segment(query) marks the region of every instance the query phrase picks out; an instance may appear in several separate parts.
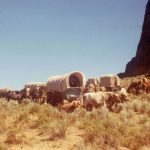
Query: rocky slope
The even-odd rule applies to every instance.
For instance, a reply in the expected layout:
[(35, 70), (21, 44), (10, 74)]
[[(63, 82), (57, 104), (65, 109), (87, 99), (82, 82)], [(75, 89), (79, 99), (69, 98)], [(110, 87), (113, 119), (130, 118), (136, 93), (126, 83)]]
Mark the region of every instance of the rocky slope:
[(144, 74), (149, 72), (150, 70), (150, 0), (148, 0), (148, 2), (146, 8), (145, 14), (144, 21), (142, 29), (142, 33), (141, 36), (140, 41), (137, 48), (136, 56), (132, 58), (132, 60), (126, 65), (125, 76), (132, 76)]

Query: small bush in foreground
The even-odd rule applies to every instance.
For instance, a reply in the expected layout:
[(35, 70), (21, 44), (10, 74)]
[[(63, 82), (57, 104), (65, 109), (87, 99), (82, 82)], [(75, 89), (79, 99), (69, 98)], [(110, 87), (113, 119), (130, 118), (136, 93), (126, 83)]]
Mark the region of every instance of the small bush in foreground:
[(64, 120), (58, 121), (54, 121), (53, 119), (53, 122), (48, 122), (50, 123), (46, 125), (48, 126), (42, 126), (45, 127), (40, 130), (45, 133), (46, 131), (46, 134), (49, 134), (49, 138), (48, 136), (47, 140), (54, 140), (61, 139), (65, 139), (66, 129), (67, 131), (67, 125), (65, 121)]
[(4, 144), (0, 144), (0, 150), (8, 150), (8, 149)]
[(13, 131), (10, 131), (7, 135), (5, 142), (5, 143), (10, 144), (22, 144), (24, 141), (24, 136), (22, 134), (18, 134)]
[(95, 148), (99, 148), (101, 144), (102, 145), (108, 145), (117, 149), (118, 147), (122, 146), (127, 147), (131, 149), (136, 149), (141, 146), (145, 145), (150, 144), (150, 127), (149, 123), (150, 121), (147, 117), (148, 114), (147, 114), (139, 115), (135, 113), (137, 112), (131, 111), (129, 112), (125, 110), (122, 113), (118, 114), (108, 112), (106, 109), (102, 108), (102, 109), (97, 110), (90, 113), (87, 113), (85, 117), (80, 124), (80, 128), (84, 129), (84, 140), (86, 144), (91, 143)]

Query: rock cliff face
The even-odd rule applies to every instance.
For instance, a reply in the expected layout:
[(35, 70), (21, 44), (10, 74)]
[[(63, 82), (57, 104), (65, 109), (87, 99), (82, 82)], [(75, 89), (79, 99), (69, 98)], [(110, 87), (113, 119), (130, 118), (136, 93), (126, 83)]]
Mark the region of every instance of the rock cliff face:
[(126, 66), (125, 75), (128, 76), (132, 76), (144, 74), (149, 72), (150, 70), (150, 0), (148, 0), (148, 2), (146, 8), (145, 14), (144, 21), (142, 29), (142, 33), (141, 36), (140, 41), (137, 48), (136, 56), (132, 58), (132, 59)]

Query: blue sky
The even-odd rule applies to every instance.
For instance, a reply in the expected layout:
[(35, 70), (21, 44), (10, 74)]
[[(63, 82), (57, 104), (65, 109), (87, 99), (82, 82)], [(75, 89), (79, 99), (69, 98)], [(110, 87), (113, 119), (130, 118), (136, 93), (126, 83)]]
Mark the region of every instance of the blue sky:
[(13, 89), (19, 89), (23, 88), (25, 83), (32, 81), (34, 82), (47, 81), (48, 77), (52, 75), (59, 75), (76, 70), (83, 72), (87, 78), (94, 76), (98, 77), (103, 74), (112, 73), (116, 74), (124, 71), (127, 63), (136, 53), (136, 49), (140, 38), (147, 0), (0, 0), (0, 67), (1, 71), (0, 76), (0, 87), (9, 87)]

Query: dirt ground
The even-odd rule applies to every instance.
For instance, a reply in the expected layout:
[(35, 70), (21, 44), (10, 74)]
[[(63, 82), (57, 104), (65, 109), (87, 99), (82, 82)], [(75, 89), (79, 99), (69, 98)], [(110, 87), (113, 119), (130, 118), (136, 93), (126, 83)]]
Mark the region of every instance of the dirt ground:
[[(67, 130), (65, 139), (62, 139), (54, 141), (49, 141), (47, 136), (40, 135), (40, 133), (36, 130), (28, 130), (25, 134), (28, 140), (27, 142), (22, 144), (16, 145), (11, 145), (9, 148), (9, 150), (42, 150), (72, 150), (76, 150), (80, 149), (79, 145), (82, 144), (83, 141), (82, 136), (82, 131), (78, 130), (73, 127)], [(6, 137), (1, 137), (0, 139), (2, 142), (5, 138)]]
[[(48, 136), (40, 135), (40, 133), (36, 130), (29, 130), (25, 132), (26, 137), (28, 140), (22, 144), (13, 144), (8, 146), (8, 149), (11, 150), (85, 150), (85, 148), (85, 147), (82, 147), (83, 141), (82, 134), (83, 136), (83, 131), (75, 128), (73, 127), (69, 128), (68, 128), (65, 139), (61, 139), (54, 141), (50, 141), (48, 138)], [(143, 146), (136, 150), (150, 150), (150, 146)], [(109, 147), (107, 148), (100, 148), (97, 150), (116, 150), (114, 149)], [(123, 147), (121, 147), (117, 150), (130, 150), (130, 149)], [(0, 139), (1, 142), (4, 142), (5, 136), (1, 136)], [(86, 149), (89, 150), (93, 150), (91, 146), (90, 145), (86, 147)]]

